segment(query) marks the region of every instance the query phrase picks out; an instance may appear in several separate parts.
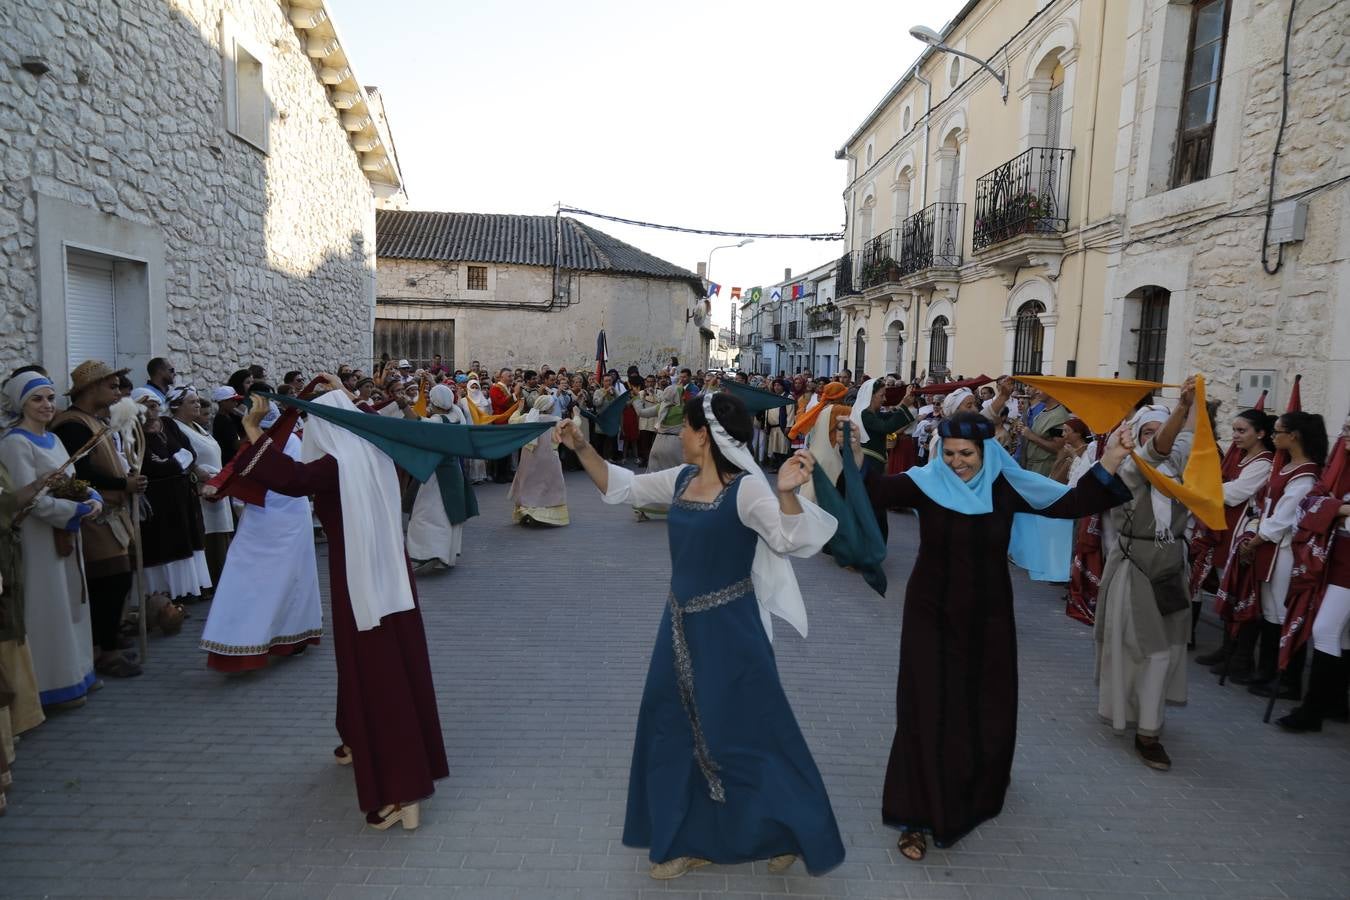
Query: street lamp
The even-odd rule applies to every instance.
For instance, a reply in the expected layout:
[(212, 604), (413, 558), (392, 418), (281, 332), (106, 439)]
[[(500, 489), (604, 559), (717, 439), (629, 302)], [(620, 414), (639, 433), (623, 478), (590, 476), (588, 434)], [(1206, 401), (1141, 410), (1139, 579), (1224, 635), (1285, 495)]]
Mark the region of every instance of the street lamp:
[(711, 260), (713, 255), (718, 249), (737, 248), (743, 247), (754, 242), (754, 238), (746, 238), (735, 244), (722, 245), (712, 248), (709, 253), (707, 262), (705, 266), (705, 276), (710, 282)]
[(944, 44), (939, 34), (932, 29), (921, 25), (909, 28), (910, 36), (940, 52), (946, 52), (972, 61), (988, 72), (1000, 84), (1002, 101), (1006, 104), (1009, 89), (1006, 74), (1006, 62), (1004, 74), (997, 71), (988, 63), (980, 58)]

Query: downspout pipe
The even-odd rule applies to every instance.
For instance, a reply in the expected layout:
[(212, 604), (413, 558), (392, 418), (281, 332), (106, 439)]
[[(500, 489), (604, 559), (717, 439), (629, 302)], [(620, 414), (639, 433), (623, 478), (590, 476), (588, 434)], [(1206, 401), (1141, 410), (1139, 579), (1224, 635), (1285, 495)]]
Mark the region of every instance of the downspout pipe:
[[(930, 158), (930, 150), (932, 83), (921, 74), (918, 63), (916, 63), (912, 71), (913, 78), (925, 86), (926, 92), (924, 122), (923, 163), (922, 167), (920, 209), (927, 205)], [(919, 319), (917, 298), (912, 297), (912, 327), (910, 331), (912, 345), (911, 352), (910, 381), (917, 379), (917, 358), (919, 350), (918, 342), (919, 332), (918, 325)]]

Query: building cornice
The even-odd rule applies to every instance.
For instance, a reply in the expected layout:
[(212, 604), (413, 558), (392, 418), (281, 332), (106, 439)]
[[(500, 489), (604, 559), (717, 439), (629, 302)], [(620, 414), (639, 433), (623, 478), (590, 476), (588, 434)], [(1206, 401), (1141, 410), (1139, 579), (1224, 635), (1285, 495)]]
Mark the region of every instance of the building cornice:
[(401, 174), (391, 147), (387, 146), (379, 131), (376, 111), (362, 83), (357, 79), (324, 0), (278, 0), (280, 7), (297, 34), (302, 50), (310, 60), (316, 76), (321, 83), (364, 173), (378, 197), (392, 196), (402, 188)]

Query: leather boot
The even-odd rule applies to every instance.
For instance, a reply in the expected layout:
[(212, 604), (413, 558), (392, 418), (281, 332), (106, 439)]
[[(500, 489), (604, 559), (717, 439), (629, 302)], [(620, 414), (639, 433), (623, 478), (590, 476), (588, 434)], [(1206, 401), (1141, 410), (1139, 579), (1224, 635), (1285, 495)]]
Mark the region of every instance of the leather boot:
[(1291, 658), (1288, 668), (1281, 672), (1278, 678), (1263, 685), (1251, 685), (1248, 692), (1261, 696), (1268, 697), (1274, 695), (1277, 699), (1300, 700), (1302, 696), (1303, 675), (1306, 663), (1307, 645), (1305, 644)]
[(1254, 652), (1261, 630), (1261, 621), (1241, 623), (1237, 636), (1230, 647), (1231, 658), (1221, 661), (1211, 669), (1212, 674), (1222, 675), (1226, 672), (1230, 680), (1234, 680), (1238, 677), (1249, 678), (1254, 670)]
[(1287, 730), (1296, 732), (1321, 731), (1323, 719), (1327, 711), (1328, 704), (1333, 698), (1333, 693), (1337, 688), (1340, 675), (1340, 659), (1318, 651), (1314, 651), (1307, 693), (1303, 703), (1288, 714), (1278, 719), (1277, 724)]
[(1201, 612), (1201, 602), (1197, 600), (1191, 600), (1191, 627), (1189, 640), (1187, 646), (1188, 651), (1196, 649), (1196, 631)]
[(1212, 652), (1195, 656), (1195, 662), (1200, 665), (1211, 667), (1219, 667), (1214, 674), (1222, 674), (1222, 667), (1229, 658), (1230, 653), (1234, 652), (1235, 640), (1225, 624), (1222, 633), (1222, 644)]
[(1277, 623), (1271, 623), (1262, 619), (1257, 623), (1258, 645), (1256, 666), (1251, 672), (1245, 675), (1230, 676), (1231, 682), (1241, 685), (1259, 685), (1274, 681), (1278, 674), (1278, 648), (1281, 625)]

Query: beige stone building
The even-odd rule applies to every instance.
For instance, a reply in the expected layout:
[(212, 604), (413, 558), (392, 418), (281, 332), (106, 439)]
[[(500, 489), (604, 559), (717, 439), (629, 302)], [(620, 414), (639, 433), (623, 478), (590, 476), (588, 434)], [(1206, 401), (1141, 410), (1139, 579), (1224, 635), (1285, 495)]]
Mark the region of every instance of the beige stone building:
[[(1175, 382), (1194, 370), (1206, 373), (1227, 410), (1255, 402), (1263, 386), (1273, 391), (1267, 408), (1283, 410), (1295, 375), (1302, 374), (1303, 408), (1326, 415), (1333, 432), (1350, 409), (1350, 157), (1350, 86), (1346, 80), (1350, 3), (1333, 0), (1231, 0), (1185, 5), (1154, 0), (1131, 0), (1122, 32), (1126, 45), (1121, 119), (1114, 135), (1115, 172), (1110, 186), (1113, 207), (1121, 213), (1120, 233), (1107, 252), (1107, 301), (1100, 337), (1100, 373), (1143, 374)], [(1287, 30), (1289, 80), (1282, 80)]]
[(425, 362), (438, 353), (451, 368), (468, 368), (475, 359), (485, 366), (594, 368), (597, 332), (605, 328), (611, 365), (621, 371), (634, 364), (646, 371), (678, 357), (693, 368), (706, 366), (713, 333), (708, 325), (703, 282), (697, 275), (651, 255), (576, 220), (564, 217), (382, 210), (377, 215), (378, 263), (375, 353)]
[(321, 0), (133, 0), (87, 3), (10, 0), (0, 4), (0, 291), (0, 367), (41, 362), (62, 385), (72, 365), (92, 356), (134, 368), (131, 377), (144, 379), (144, 363), (157, 354), (173, 358), (182, 382), (217, 383), (242, 363), (263, 363), (271, 372), (293, 367), (309, 371), (369, 355), (374, 305), (374, 215), (377, 198), (398, 196), (402, 185), (387, 133), (375, 122), (370, 94), (358, 82)]
[[(1350, 28), (1350, 4), (1328, 0), (1291, 4), (1257, 0), (972, 0), (941, 30), (942, 43), (988, 62), (999, 78), (966, 59), (930, 46), (838, 152), (848, 163), (849, 252), (840, 262), (837, 281), (846, 361), (864, 359), (867, 371), (946, 376), (1008, 372), (1158, 378), (1173, 384), (1194, 370), (1209, 374), (1215, 397), (1251, 402), (1264, 384), (1281, 405), (1295, 373), (1303, 373), (1305, 403), (1338, 419), (1350, 402), (1350, 274), (1345, 190), (1347, 117), (1344, 36)], [(1285, 97), (1289, 110), (1273, 189), (1274, 206), (1266, 258), (1280, 271), (1267, 275), (1261, 262), (1273, 154)], [(1286, 25), (1292, 31), (1288, 93), (1281, 81)]]

